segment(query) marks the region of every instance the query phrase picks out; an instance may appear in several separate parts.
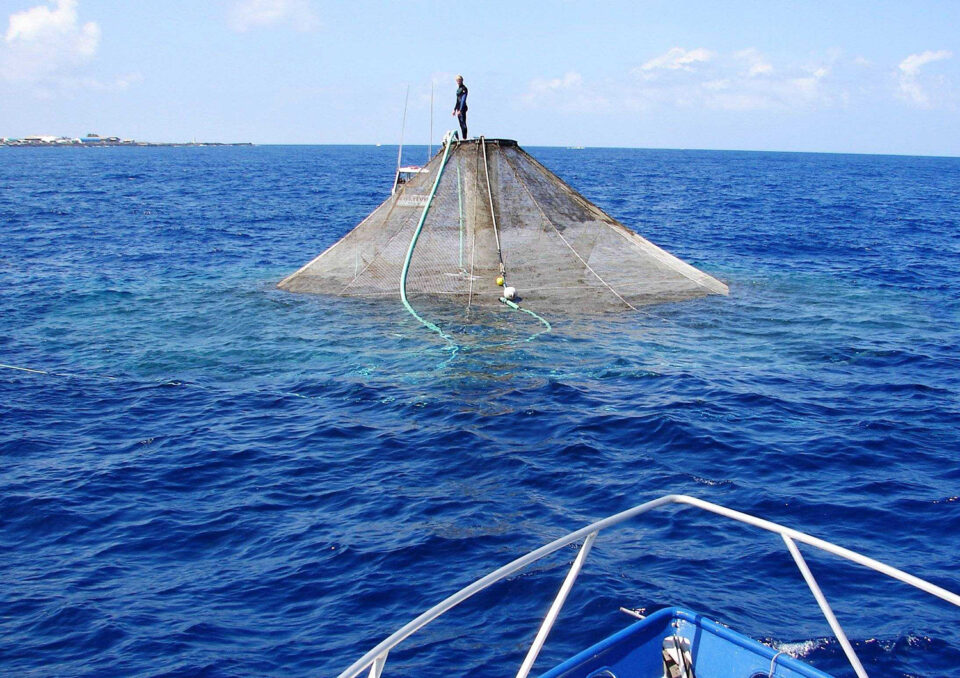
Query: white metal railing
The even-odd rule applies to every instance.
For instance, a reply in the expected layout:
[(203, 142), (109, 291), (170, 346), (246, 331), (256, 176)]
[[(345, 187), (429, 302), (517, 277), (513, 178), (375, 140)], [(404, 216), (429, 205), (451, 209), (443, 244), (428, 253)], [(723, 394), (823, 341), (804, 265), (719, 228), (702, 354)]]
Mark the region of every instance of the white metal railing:
[(509, 563), (462, 589), (420, 615), (384, 640), (340, 674), (337, 678), (354, 678), (369, 668), (369, 678), (380, 678), (389, 652), (408, 637), (446, 612), (481, 591), (537, 561), (569, 545), (583, 541), (581, 548), (545, 618), (517, 674), (517, 678), (527, 677), (566, 599), (599, 532), (661, 506), (675, 504), (691, 506), (780, 535), (787, 547), (859, 678), (868, 677), (795, 542), (804, 543), (863, 566), (903, 582), (960, 607), (960, 596), (936, 585), (863, 555), (779, 524), (686, 495), (667, 495), (611, 516), (568, 534)]

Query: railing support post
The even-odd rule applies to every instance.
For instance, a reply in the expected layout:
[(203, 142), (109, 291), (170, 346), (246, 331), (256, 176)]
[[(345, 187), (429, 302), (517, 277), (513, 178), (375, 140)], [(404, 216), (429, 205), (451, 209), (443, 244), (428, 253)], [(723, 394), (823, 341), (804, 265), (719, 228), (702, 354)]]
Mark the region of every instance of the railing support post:
[(816, 600), (854, 670), (859, 678), (869, 678), (845, 634), (801, 553), (792, 538), (786, 534), (780, 533), (794, 560)]
[(385, 652), (378, 656), (370, 666), (370, 671), (367, 678), (380, 678), (387, 659), (388, 652)]
[(599, 532), (592, 532), (586, 538), (559, 591), (542, 623), (537, 635), (526, 656), (515, 678), (526, 678), (533, 666), (565, 602), (567, 597), (575, 582), (585, 560)]

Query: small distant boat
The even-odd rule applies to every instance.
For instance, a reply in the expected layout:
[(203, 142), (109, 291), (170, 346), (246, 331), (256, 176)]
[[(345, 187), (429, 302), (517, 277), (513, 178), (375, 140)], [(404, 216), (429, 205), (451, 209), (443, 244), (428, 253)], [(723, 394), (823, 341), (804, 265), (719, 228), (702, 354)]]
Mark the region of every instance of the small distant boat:
[[(677, 608), (662, 609), (646, 618), (634, 610), (620, 609), (640, 620), (543, 673), (544, 678), (832, 678), (825, 673), (791, 656), (738, 633), (717, 622), (695, 613)], [(368, 670), (368, 678), (380, 678), (391, 649), (438, 617), (477, 593), (561, 549), (577, 543), (582, 545), (516, 676), (527, 678), (599, 532), (657, 508), (673, 504), (691, 506), (780, 535), (859, 678), (868, 677), (798, 548), (797, 542), (815, 547), (901, 581), (960, 607), (960, 596), (881, 562), (812, 536), (757, 517), (685, 495), (667, 495), (596, 522), (528, 553), (471, 584), (425, 612), (384, 640), (340, 674), (338, 678), (354, 678)], [(443, 675), (458, 675), (449, 667)]]

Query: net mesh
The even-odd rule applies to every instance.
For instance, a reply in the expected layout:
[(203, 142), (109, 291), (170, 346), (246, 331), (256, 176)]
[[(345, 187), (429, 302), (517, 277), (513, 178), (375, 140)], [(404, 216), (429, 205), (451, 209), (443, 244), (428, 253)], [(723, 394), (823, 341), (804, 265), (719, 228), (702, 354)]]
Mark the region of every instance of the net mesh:
[(504, 140), (468, 141), (453, 144), (441, 173), (442, 152), (347, 235), (307, 265), (280, 283), (280, 287), (291, 291), (366, 297), (399, 298), (400, 277), (405, 257), (438, 172), (440, 180), (412, 256), (406, 288), (409, 299), (426, 296), (447, 299), (467, 306), (496, 304), (503, 291), (496, 282), (502, 260), (506, 284), (516, 287), (522, 304), (557, 311), (580, 312), (625, 310), (646, 304), (728, 293), (724, 284), (662, 250), (602, 212), (512, 142)]

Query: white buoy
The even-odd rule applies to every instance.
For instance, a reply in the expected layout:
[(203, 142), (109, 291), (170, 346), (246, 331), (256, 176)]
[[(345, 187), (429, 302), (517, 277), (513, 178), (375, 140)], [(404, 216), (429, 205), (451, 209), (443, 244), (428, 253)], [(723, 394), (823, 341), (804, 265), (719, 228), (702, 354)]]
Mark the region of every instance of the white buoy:
[(514, 300), (516, 296), (516, 288), (511, 286), (504, 287), (504, 297), (509, 300)]

